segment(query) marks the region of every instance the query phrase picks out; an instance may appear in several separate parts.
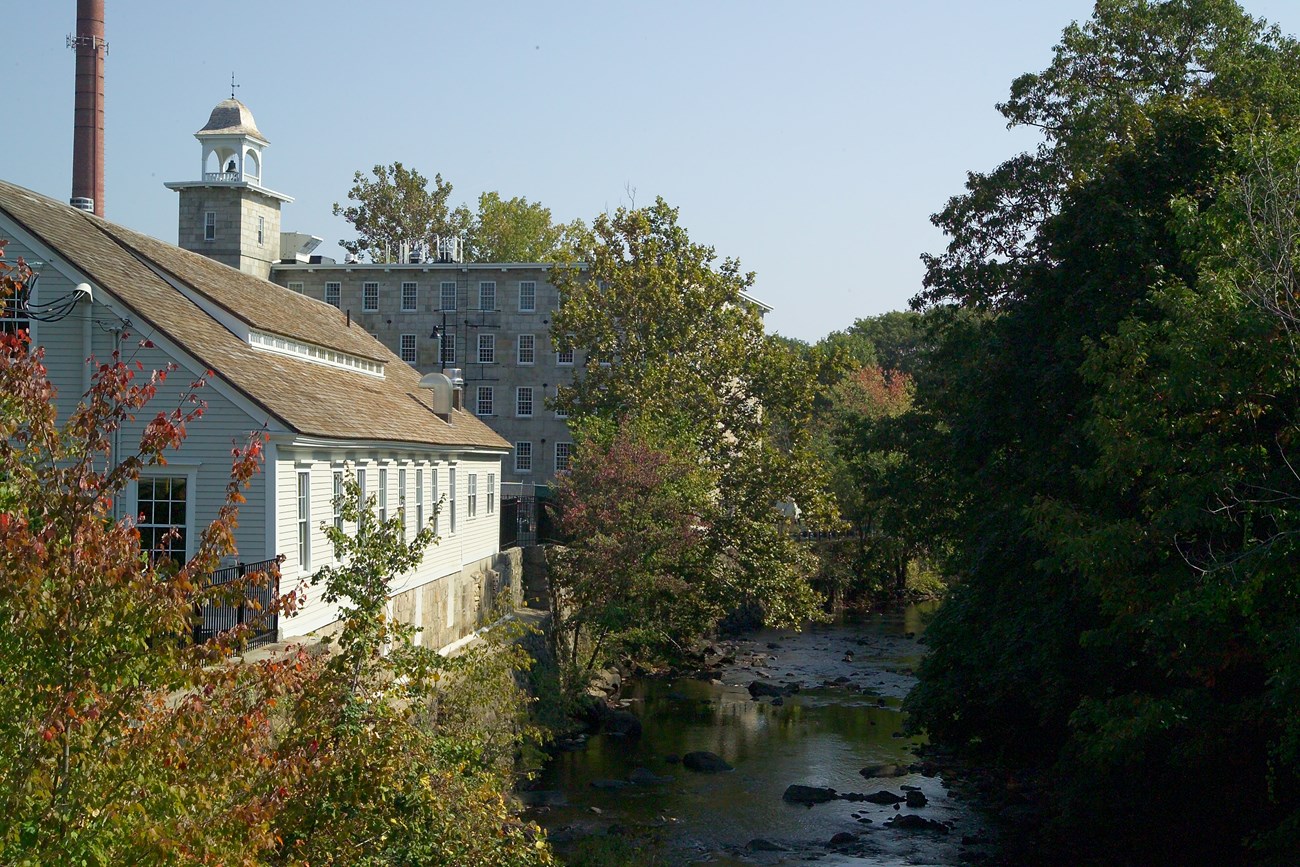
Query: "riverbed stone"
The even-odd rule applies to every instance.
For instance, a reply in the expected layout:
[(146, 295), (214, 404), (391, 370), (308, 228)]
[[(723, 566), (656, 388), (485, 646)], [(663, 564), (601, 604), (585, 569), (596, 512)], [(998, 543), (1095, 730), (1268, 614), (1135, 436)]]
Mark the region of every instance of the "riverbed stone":
[(856, 842), (859, 837), (855, 834), (845, 831), (836, 833), (829, 841), (829, 846), (836, 847), (847, 845)]
[(792, 694), (793, 691), (789, 687), (761, 680), (755, 680), (750, 683), (747, 688), (752, 698), (756, 699), (762, 697), (777, 697)]
[(881, 805), (892, 805), (900, 803), (904, 801), (904, 797), (887, 790), (881, 790), (881, 791), (870, 793), (863, 796), (862, 800)]
[(682, 758), (682, 765), (690, 770), (701, 773), (716, 773), (735, 769), (719, 756), (711, 752), (705, 751), (695, 751), (685, 754)]
[(809, 805), (824, 803), (837, 799), (837, 793), (833, 788), (809, 786), (797, 784), (790, 784), (783, 794), (783, 800), (793, 803)]
[(914, 831), (932, 831), (944, 834), (949, 833), (949, 828), (941, 822), (913, 814), (899, 814), (886, 823), (887, 828)]
[(905, 801), (907, 807), (912, 808), (918, 808), (925, 807), (928, 802), (927, 798), (924, 793), (918, 790), (907, 791)]
[(612, 710), (604, 720), (604, 731), (608, 734), (625, 737), (630, 739), (639, 738), (642, 733), (642, 725), (640, 719), (633, 713), (623, 710)]

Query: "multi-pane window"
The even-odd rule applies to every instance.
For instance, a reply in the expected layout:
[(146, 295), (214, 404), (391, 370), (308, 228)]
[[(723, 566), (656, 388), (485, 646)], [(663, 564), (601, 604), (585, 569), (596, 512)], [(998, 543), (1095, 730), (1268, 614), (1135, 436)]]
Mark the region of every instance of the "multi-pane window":
[(456, 310), (457, 285), (454, 281), (445, 281), (440, 284), (440, 300), (439, 309), (443, 311), (452, 311)]
[(424, 527), (425, 506), (424, 495), (424, 477), (422, 468), (417, 468), (415, 475), (416, 526), (416, 533), (420, 532)]
[(0, 305), (0, 334), (16, 334), (20, 331), (30, 331), (30, 321), (26, 312), (29, 296), (29, 285), (25, 283), (14, 292), (4, 298)]
[(356, 471), (356, 477), (358, 488), (358, 507), (359, 511), (358, 528), (358, 533), (361, 534), (365, 532), (366, 518), (368, 513), (367, 508), (367, 470), (359, 467)]
[(333, 488), (332, 511), (333, 526), (338, 530), (342, 532), (343, 526), (342, 507), (343, 503), (344, 485), (344, 472), (340, 469), (335, 469), (332, 474), (333, 476)]
[(557, 442), (555, 445), (555, 470), (557, 473), (567, 471), (570, 467), (573, 444), (568, 442)]
[(476, 415), (481, 417), (492, 416), (494, 413), (494, 390), (492, 386), (478, 386), (476, 397)]
[(311, 534), (310, 471), (305, 469), (297, 471), (297, 519), (298, 541), (298, 561), (302, 570), (311, 569)]
[(304, 290), (304, 284), (300, 281), (289, 281), (287, 285), (288, 289), (299, 294), (303, 294)]
[(441, 366), (445, 368), (455, 366), (456, 358), (456, 340), (454, 331), (449, 330), (445, 333), (441, 333), (440, 340)]
[(468, 484), (467, 497), (467, 517), (470, 518), (476, 517), (477, 510), (478, 488), (478, 477), (476, 473), (469, 473), (467, 480)]
[(531, 472), (532, 468), (532, 442), (522, 441), (514, 443), (515, 463), (515, 471), (520, 473)]
[(495, 362), (495, 334), (480, 334), (478, 337), (478, 362), (481, 364), (490, 364)]
[(536, 309), (536, 285), (535, 281), (521, 281), (519, 285), (519, 312), (534, 312)]
[(204, 217), (204, 241), (210, 241), (215, 240), (216, 232), (216, 213), (212, 211), (206, 211)]
[(265, 235), (265, 224), (264, 217), (260, 216), (257, 219), (257, 243), (260, 247), (264, 245)]
[(456, 468), (450, 466), (448, 484), (449, 490), (448, 494), (449, 512), (449, 531), (453, 536), (456, 532), (457, 526), (456, 492)]
[(531, 417), (533, 413), (533, 387), (519, 387), (516, 391), (516, 416), (521, 417)]
[(479, 309), (485, 311), (496, 310), (496, 283), (493, 281), (484, 281), (479, 283)]
[(409, 517), (406, 510), (407, 472), (405, 468), (399, 468), (398, 475), (398, 501), (399, 515), (403, 525), (403, 540), (409, 540)]
[(341, 284), (338, 282), (326, 282), (324, 292), (324, 299), (326, 303), (339, 308), (341, 307)]
[(380, 468), (378, 472), (377, 513), (379, 523), (382, 524), (387, 521), (388, 513), (387, 507), (388, 501), (388, 473), (386, 468)]
[(430, 499), (433, 506), (433, 531), (435, 535), (439, 532), (439, 516), (438, 471), (436, 467), (432, 467), (430, 474)]
[(413, 312), (417, 310), (418, 292), (418, 284), (415, 282), (403, 282), (401, 285), (401, 310), (405, 312)]
[(414, 365), (417, 363), (417, 347), (415, 334), (402, 334), (399, 339), (400, 353), (401, 359), (409, 364)]
[(141, 476), (138, 481), (137, 512), (141, 547), (153, 556), (173, 559), (181, 563), (187, 556), (187, 505), (188, 479), (184, 476)]
[(559, 403), (559, 386), (556, 386), (555, 397), (556, 402), (555, 407), (555, 414), (557, 419), (567, 419), (569, 415), (568, 411), (562, 406)]
[(520, 334), (517, 338), (517, 363), (520, 365), (533, 365), (535, 362), (535, 336), (532, 334)]
[(495, 509), (496, 478), (495, 474), (487, 474), (486, 501), (486, 507), (487, 514), (493, 514)]
[(561, 350), (556, 352), (556, 361), (557, 365), (566, 366), (572, 366), (574, 363), (574, 350)]
[(363, 312), (376, 312), (379, 308), (379, 284), (376, 282), (365, 282), (363, 285)]

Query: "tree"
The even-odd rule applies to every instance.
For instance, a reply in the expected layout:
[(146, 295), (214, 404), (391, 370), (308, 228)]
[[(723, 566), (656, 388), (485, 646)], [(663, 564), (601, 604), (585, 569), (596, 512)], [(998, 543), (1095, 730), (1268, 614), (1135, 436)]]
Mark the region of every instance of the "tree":
[(356, 203), (345, 207), (335, 202), (332, 214), (345, 217), (358, 234), (354, 240), (341, 239), (339, 244), (350, 253), (368, 256), (372, 262), (392, 262), (397, 260), (403, 245), (435, 245), (438, 239), (461, 238), (469, 225), (469, 214), (463, 207), (452, 211), (447, 204), (453, 186), (443, 181), (440, 174), (435, 175), (431, 190), (428, 180), (416, 170), (407, 168), (399, 161), (390, 166), (377, 165), (372, 168), (373, 179), (359, 171), (355, 172), (348, 199)]
[(759, 314), (742, 296), (753, 280), (733, 259), (717, 263), (713, 249), (692, 242), (673, 209), (661, 199), (646, 209), (625, 209), (596, 218), (591, 242), (579, 254), (583, 265), (556, 269), (553, 279), (563, 299), (552, 324), (560, 347), (584, 349), (589, 355), (583, 375), (560, 389), (557, 403), (578, 421), (591, 416), (613, 424), (655, 417), (680, 435), (676, 441), (713, 479), (717, 504), (712, 522), (702, 528), (697, 540), (711, 569), (707, 594), (723, 610), (749, 603), (761, 607), (770, 623), (796, 624), (815, 612), (815, 598), (807, 584), (808, 556), (788, 532), (788, 519), (780, 504), (798, 503), (809, 521), (824, 520), (828, 511), (820, 470), (810, 452), (807, 424), (811, 408), (806, 369), (784, 343), (764, 335)]
[(496, 192), (485, 192), (479, 196), (478, 209), (467, 230), (467, 260), (479, 262), (548, 262), (557, 260), (579, 243), (587, 231), (581, 219), (568, 224), (553, 223), (550, 209), (521, 197), (505, 200)]

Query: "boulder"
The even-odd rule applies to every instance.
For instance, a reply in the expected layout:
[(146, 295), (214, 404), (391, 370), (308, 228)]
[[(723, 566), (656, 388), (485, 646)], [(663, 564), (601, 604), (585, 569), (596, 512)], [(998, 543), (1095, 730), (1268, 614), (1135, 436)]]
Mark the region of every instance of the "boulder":
[(904, 830), (934, 831), (946, 835), (949, 831), (947, 826), (940, 822), (912, 814), (900, 814), (886, 823), (886, 827)]
[(838, 832), (829, 840), (829, 846), (836, 847), (853, 843), (857, 841), (858, 836), (850, 832)]
[(612, 710), (604, 720), (603, 727), (605, 732), (612, 735), (630, 738), (639, 738), (642, 733), (642, 726), (638, 717), (629, 711), (621, 710)]
[(887, 790), (883, 790), (865, 795), (862, 799), (871, 803), (886, 805), (898, 804), (904, 801), (904, 797)]
[(716, 754), (706, 751), (696, 751), (685, 754), (682, 758), (682, 765), (690, 770), (701, 773), (714, 773), (733, 770), (732, 766)]
[(928, 802), (926, 796), (920, 791), (907, 791), (905, 800), (906, 806), (910, 808), (918, 808), (925, 807)]
[(752, 698), (756, 699), (762, 697), (778, 697), (791, 694), (794, 691), (788, 688), (788, 687), (765, 681), (759, 680), (755, 680), (748, 685), (748, 690)]
[(829, 801), (836, 800), (838, 796), (834, 789), (830, 788), (792, 784), (784, 791), (783, 800), (793, 803), (809, 805), (824, 803)]

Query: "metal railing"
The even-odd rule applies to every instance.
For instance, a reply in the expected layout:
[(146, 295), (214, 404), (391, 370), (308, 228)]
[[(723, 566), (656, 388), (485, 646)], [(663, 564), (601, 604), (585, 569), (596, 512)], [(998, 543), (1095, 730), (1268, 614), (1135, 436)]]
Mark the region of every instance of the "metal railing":
[[(276, 605), (279, 595), (280, 564), (284, 558), (280, 555), (273, 559), (250, 563), (239, 563), (216, 570), (209, 575), (207, 588), (215, 588), (238, 583), (244, 584), (238, 602), (233, 604), (220, 601), (208, 601), (196, 606), (194, 637), (196, 643), (244, 624), (253, 624), (246, 646), (250, 648), (274, 642), (278, 636), (278, 616)], [(245, 579), (260, 573), (264, 576), (260, 580), (250, 581)], [(236, 591), (231, 587), (230, 592), (232, 597)]]

